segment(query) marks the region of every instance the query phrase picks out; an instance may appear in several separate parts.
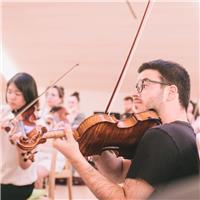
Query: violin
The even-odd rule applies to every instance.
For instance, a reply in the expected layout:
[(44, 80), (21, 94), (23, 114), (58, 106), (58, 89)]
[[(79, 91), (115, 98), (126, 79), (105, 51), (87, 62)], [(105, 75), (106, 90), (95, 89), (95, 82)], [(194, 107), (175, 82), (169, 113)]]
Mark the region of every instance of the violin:
[(67, 110), (64, 106), (54, 106), (50, 111), (50, 113), (55, 114), (59, 115), (58, 116), (58, 120), (61, 121), (66, 121), (67, 119), (67, 115), (69, 114)]
[[(133, 157), (132, 152), (134, 148), (136, 148), (141, 138), (147, 129), (154, 126), (161, 124), (160, 118), (158, 116), (155, 111), (147, 111), (136, 114), (132, 114), (129, 118), (122, 120), (118, 120), (113, 116), (105, 114), (96, 114), (91, 116), (87, 118), (81, 123), (77, 129), (73, 131), (73, 135), (79, 144), (80, 151), (84, 156), (88, 156), (100, 154), (104, 150), (108, 150), (110, 149), (118, 151), (120, 155), (128, 159)], [(49, 138), (56, 138), (65, 137), (65, 130), (58, 130), (47, 132), (43, 129), (40, 133), (34, 131), (28, 134), (28, 138), (21, 138), (17, 144), (20, 148), (24, 150), (29, 151), (33, 150), (37, 145), (45, 142)]]
[(7, 122), (6, 120), (6, 125), (2, 127), (1, 128), (5, 130), (7, 133), (11, 132), (16, 125), (16, 124), (20, 122), (21, 123), (23, 123), (23, 125), (30, 126), (34, 126), (36, 125), (35, 122), (37, 119), (35, 112), (35, 106), (33, 106), (31, 107), (21, 114), (19, 116), (18, 113), (16, 118), (14, 114), (13, 114), (12, 118), (8, 118)]
[[(144, 134), (146, 130), (154, 126), (161, 124), (161, 121), (157, 114), (153, 111), (147, 111), (136, 114), (132, 114), (129, 118), (122, 120), (118, 120), (113, 116), (105, 114), (97, 114), (90, 117), (83, 121), (80, 125), (75, 132), (75, 139), (78, 141), (80, 150), (84, 156), (89, 156), (99, 154), (105, 150), (117, 150), (119, 154), (125, 158), (132, 158), (133, 149), (135, 149), (141, 138)], [(77, 135), (79, 136), (77, 139)]]
[(25, 124), (23, 125), (32, 126), (36, 125), (35, 121), (37, 120), (37, 117), (35, 113), (35, 107), (33, 106), (31, 107), (25, 111), (25, 112), (21, 114), (23, 123)]
[[(57, 138), (64, 137), (65, 135), (64, 129), (48, 131), (50, 132), (47, 133), (47, 129), (48, 128), (39, 126), (28, 133), (27, 132), (27, 137), (20, 137), (19, 141), (17, 144), (20, 148), (26, 151), (30, 151), (34, 149), (38, 144), (45, 143), (47, 139), (53, 138)], [(66, 122), (67, 118), (66, 117), (68, 113), (65, 107), (61, 106), (55, 106), (50, 110), (50, 114), (53, 115), (57, 114), (56, 118), (54, 115), (53, 120), (55, 123), (61, 122), (67, 123), (69, 122)], [(50, 125), (52, 125), (51, 124), (47, 124)], [(48, 121), (46, 122), (48, 123)]]
[[(8, 133), (9, 139), (11, 143), (11, 144), (15, 144), (16, 140), (15, 134), (19, 132), (20, 132), (23, 138), (27, 138), (27, 129), (28, 131), (32, 130), (31, 131), (35, 129), (36, 124), (35, 122), (37, 119), (35, 112), (36, 108), (35, 106), (32, 106), (24, 112), (19, 115), (17, 114), (21, 111), (19, 110), (18, 112), (12, 113), (12, 118), (11, 116), (7, 119), (5, 123), (7, 123), (1, 128), (3, 129)], [(34, 161), (34, 156), (35, 152), (28, 151), (21, 154), (24, 158), (24, 160), (30, 160)], [(18, 117), (16, 118), (15, 116), (17, 115)], [(18, 137), (17, 134), (16, 136)], [(9, 116), (8, 114), (7, 116)]]
[(47, 115), (45, 122), (46, 120), (46, 124), (51, 125), (53, 128), (55, 125), (55, 124), (60, 122), (69, 123), (68, 118), (67, 120), (67, 115), (69, 114), (67, 110), (64, 106), (53, 106), (49, 112), (51, 114)]

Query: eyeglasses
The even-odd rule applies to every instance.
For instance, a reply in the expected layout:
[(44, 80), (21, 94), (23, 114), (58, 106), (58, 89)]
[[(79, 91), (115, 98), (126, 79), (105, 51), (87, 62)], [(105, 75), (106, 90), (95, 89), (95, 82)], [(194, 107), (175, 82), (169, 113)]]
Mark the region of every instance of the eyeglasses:
[(140, 93), (141, 93), (145, 86), (145, 83), (154, 83), (164, 85), (169, 85), (171, 84), (157, 81), (151, 80), (147, 78), (141, 80), (136, 84), (136, 88), (139, 94)]

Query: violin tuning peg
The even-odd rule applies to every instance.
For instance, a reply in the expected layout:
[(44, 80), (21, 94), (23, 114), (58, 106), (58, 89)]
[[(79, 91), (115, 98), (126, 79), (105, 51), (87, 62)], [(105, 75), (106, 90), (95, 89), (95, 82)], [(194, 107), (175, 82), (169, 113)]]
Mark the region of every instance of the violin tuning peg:
[(10, 139), (10, 142), (13, 146), (15, 144), (13, 140)]
[(4, 129), (7, 133), (10, 132), (11, 128), (9, 127), (5, 127)]
[(46, 133), (47, 132), (47, 128), (46, 127), (42, 127), (41, 129), (42, 133)]
[(27, 154), (23, 152), (22, 154), (21, 152), (21, 156), (25, 156)]
[(28, 159), (32, 161), (33, 163), (35, 161), (34, 156), (35, 155), (31, 154)]

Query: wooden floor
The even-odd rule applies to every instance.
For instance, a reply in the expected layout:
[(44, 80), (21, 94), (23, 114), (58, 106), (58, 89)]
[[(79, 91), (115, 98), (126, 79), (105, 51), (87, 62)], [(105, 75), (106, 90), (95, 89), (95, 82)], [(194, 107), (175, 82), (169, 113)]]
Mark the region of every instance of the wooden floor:
[[(88, 200), (96, 200), (96, 198), (86, 186), (73, 186), (72, 189), (72, 195), (73, 199), (79, 200), (83, 199)], [(61, 200), (68, 199), (67, 190), (67, 186), (64, 186), (56, 185), (56, 200)]]
[[(73, 186), (72, 189), (72, 199), (75, 200), (97, 200), (93, 194), (91, 192), (86, 186)], [(65, 185), (56, 185), (55, 194), (55, 200), (67, 200), (68, 198), (68, 193), (67, 186)], [(50, 200), (47, 195), (48, 194), (47, 190), (42, 189), (39, 190), (35, 189), (31, 197), (27, 200)]]

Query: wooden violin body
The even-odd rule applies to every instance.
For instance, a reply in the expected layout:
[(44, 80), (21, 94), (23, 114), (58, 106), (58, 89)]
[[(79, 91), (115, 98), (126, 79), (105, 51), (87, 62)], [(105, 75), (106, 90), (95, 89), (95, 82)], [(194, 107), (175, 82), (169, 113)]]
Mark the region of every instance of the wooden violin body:
[(89, 156), (99, 154), (106, 149), (116, 149), (122, 157), (128, 158), (132, 157), (132, 152), (139, 142), (146, 130), (152, 127), (160, 124), (161, 122), (157, 114), (153, 111), (149, 111), (136, 114), (132, 114), (132, 116), (124, 120), (117, 120), (112, 116), (105, 114), (96, 114), (88, 118), (82, 122), (78, 128), (74, 131), (74, 135), (79, 144), (80, 150), (84, 156)]

